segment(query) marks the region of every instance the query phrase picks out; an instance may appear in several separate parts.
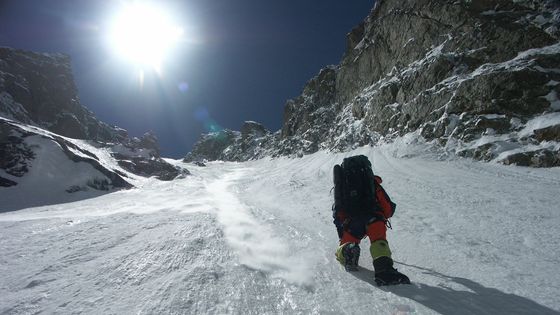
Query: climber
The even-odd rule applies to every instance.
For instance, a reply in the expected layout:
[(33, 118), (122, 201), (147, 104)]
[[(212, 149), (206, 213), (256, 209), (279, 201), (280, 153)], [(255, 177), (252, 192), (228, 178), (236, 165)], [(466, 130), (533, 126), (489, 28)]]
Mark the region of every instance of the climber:
[(360, 252), (359, 242), (367, 235), (371, 242), (370, 253), (373, 259), (373, 264), (375, 271), (375, 280), (378, 285), (409, 284), (410, 282), (407, 276), (399, 272), (394, 268), (389, 245), (386, 239), (386, 228), (391, 225), (388, 220), (394, 214), (396, 205), (391, 200), (381, 185), (382, 181), (380, 177), (373, 174), (370, 161), (364, 154), (343, 159), (342, 164), (334, 166), (334, 198), (333, 213), (334, 221), (339, 237), (339, 246), (335, 254), (338, 261), (344, 266), (347, 271), (357, 271)]

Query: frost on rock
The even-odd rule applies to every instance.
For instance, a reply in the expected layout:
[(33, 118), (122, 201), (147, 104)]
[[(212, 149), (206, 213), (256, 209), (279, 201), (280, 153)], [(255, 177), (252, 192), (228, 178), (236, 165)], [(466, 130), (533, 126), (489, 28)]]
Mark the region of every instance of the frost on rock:
[[(268, 156), (309, 154), (321, 150), (343, 151), (365, 145), (378, 145), (412, 133), (425, 139), (426, 145), (435, 147), (445, 156), (457, 155), (488, 161), (503, 162), (508, 153), (516, 154), (517, 150), (535, 150), (545, 149), (558, 155), (556, 146), (531, 133), (520, 136), (518, 132), (529, 121), (548, 113), (560, 110), (560, 46), (558, 33), (551, 31), (559, 26), (560, 6), (557, 1), (462, 1), (444, 2), (431, 0), (413, 1), (379, 0), (368, 17), (347, 35), (347, 50), (338, 66), (325, 68), (305, 85), (301, 95), (286, 102), (283, 125), (279, 135), (261, 138), (258, 153), (236, 146), (224, 148), (225, 155), (220, 155), (220, 159), (246, 160)], [(196, 146), (192, 154), (198, 153)]]

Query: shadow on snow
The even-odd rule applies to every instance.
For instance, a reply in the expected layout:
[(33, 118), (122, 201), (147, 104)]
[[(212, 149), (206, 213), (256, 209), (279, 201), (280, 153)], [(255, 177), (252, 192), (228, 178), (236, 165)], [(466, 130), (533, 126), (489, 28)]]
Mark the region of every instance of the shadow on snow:
[[(447, 287), (438, 287), (412, 282), (412, 285), (403, 285), (379, 287), (382, 291), (390, 292), (399, 296), (413, 300), (422, 305), (442, 314), (517, 314), (542, 314), (559, 315), (559, 312), (539, 304), (527, 298), (512, 294), (505, 293), (493, 288), (489, 288), (473, 281), (465, 278), (447, 276), (430, 269), (408, 264), (400, 263), (405, 266), (420, 269), (423, 273), (448, 280), (461, 285), (473, 291), (473, 292), (455, 290)], [(359, 266), (359, 272), (351, 272), (350, 274), (363, 281), (375, 286), (377, 286), (374, 280), (374, 271)]]

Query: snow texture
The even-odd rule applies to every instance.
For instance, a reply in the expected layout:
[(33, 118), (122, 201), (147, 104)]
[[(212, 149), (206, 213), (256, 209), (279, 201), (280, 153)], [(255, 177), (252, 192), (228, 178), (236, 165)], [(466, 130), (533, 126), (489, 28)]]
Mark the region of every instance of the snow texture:
[[(106, 176), (87, 162), (74, 162), (64, 154), (59, 144), (55, 141), (54, 137), (58, 137), (85, 151), (81, 151), (71, 147), (66, 148), (74, 154), (87, 159), (92, 159), (85, 152), (93, 155), (98, 163), (107, 170), (117, 171), (121, 174), (126, 174), (127, 181), (135, 185), (142, 186), (146, 179), (129, 172), (122, 168), (112, 156), (112, 148), (97, 148), (95, 142), (64, 137), (35, 126), (17, 123), (6, 118), (0, 117), (0, 121), (7, 122), (13, 124), (22, 130), (32, 133), (34, 135), (23, 138), (25, 145), (32, 149), (35, 156), (29, 163), (29, 171), (23, 177), (17, 177), (9, 174), (4, 170), (0, 168), (0, 176), (19, 183), (15, 186), (0, 188), (0, 212), (11, 211), (34, 206), (71, 202), (100, 196), (109, 192), (114, 188)], [(94, 188), (106, 182), (104, 189)]]
[[(104, 314), (409, 314), (560, 314), (560, 282), (558, 245), (560, 169), (531, 169), (457, 159), (443, 162), (433, 160), (428, 153), (403, 140), (378, 148), (359, 148), (351, 152), (335, 154), (322, 151), (299, 159), (279, 158), (240, 163), (213, 162), (192, 170), (193, 176), (168, 182), (149, 179), (139, 187), (72, 203), (44, 206), (0, 214), (0, 314), (69, 313)], [(338, 240), (331, 216), (332, 166), (351, 154), (365, 154), (373, 161), (374, 171), (384, 179), (384, 186), (398, 206), (388, 237), (398, 269), (411, 277), (412, 286), (375, 287), (368, 241), (362, 242), (361, 271), (347, 274), (335, 261), (334, 253)], [(179, 166), (188, 166), (182, 162), (167, 160)]]
[[(2, 201), (0, 209), (16, 209), (20, 204), (31, 205), (51, 204), (63, 201), (73, 201), (97, 196), (103, 193), (92, 189), (85, 189), (89, 182), (96, 179), (100, 181), (107, 180), (106, 176), (87, 163), (83, 162), (74, 163), (60, 150), (55, 147), (59, 145), (52, 140), (36, 135), (25, 138), (25, 143), (33, 148), (37, 158), (31, 162), (29, 174), (20, 178), (9, 175), (0, 169), (0, 176), (17, 181), (19, 185), (1, 189), (0, 194)], [(73, 187), (84, 191), (77, 191), (71, 194), (65, 191)]]

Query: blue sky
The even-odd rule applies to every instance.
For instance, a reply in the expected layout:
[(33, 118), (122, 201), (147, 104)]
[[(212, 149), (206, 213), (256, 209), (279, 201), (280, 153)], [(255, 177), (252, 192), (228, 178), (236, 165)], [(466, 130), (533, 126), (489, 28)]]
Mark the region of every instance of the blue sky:
[(157, 3), (171, 12), (175, 21), (185, 30), (183, 38), (162, 63), (160, 75), (150, 71), (145, 72), (143, 86), (139, 84), (137, 68), (118, 57), (107, 43), (108, 22), (124, 1), (94, 0), (0, 0), (0, 45), (43, 52), (62, 52), (71, 55), (74, 74), (82, 103), (94, 112), (100, 120), (127, 129), (134, 137), (152, 129), (159, 139), (163, 154), (170, 157), (182, 157), (188, 152), (201, 133), (209, 131), (209, 127), (239, 130), (243, 120), (261, 121), (272, 132), (281, 128), (285, 101), (300, 94), (305, 82), (317, 74), (322, 67), (339, 62), (345, 49), (345, 35), (366, 17), (373, 6), (373, 0), (336, 1), (332, 0), (292, 0), (276, 1), (238, 0), (158, 1)]

